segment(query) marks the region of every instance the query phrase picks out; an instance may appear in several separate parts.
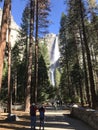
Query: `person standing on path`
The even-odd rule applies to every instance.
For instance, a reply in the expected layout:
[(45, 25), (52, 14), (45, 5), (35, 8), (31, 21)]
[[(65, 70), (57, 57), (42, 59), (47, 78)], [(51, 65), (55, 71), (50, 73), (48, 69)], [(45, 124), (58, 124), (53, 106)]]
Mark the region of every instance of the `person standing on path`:
[(39, 109), (40, 116), (39, 114), (40, 118), (40, 125), (39, 130), (41, 130), (42, 127), (43, 129), (44, 130), (44, 121), (45, 113), (45, 109), (42, 105)]
[(36, 114), (37, 108), (34, 102), (30, 107), (30, 111), (31, 121), (31, 130), (35, 130), (36, 124)]

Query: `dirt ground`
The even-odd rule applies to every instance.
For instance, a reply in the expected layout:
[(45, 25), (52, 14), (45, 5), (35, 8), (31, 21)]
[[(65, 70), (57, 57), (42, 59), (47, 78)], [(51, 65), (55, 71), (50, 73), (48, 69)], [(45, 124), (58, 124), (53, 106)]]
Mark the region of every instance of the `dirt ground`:
[(25, 128), (25, 130), (29, 128), (30, 124), (30, 118), (29, 113), (27, 113), (23, 111), (12, 111), (12, 113), (16, 115), (18, 117), (17, 120), (18, 121), (10, 121), (6, 120), (8, 113), (0, 113), (0, 130), (24, 130)]
[[(30, 119), (29, 112), (27, 113), (23, 111), (12, 111), (12, 113), (18, 117), (17, 121), (9, 121), (5, 119), (8, 117), (8, 113), (1, 113), (0, 116), (0, 130), (30, 130)], [(58, 130), (59, 127), (59, 129), (61, 128), (62, 130), (62, 125), (60, 125), (62, 120), (65, 120), (63, 119), (62, 118), (62, 111), (58, 111), (57, 109), (57, 111), (53, 110), (54, 111), (49, 110), (45, 112), (45, 130), (51, 130), (49, 129), (56, 130), (54, 129)], [(39, 114), (37, 111), (37, 125), (36, 130), (39, 130)], [(58, 128), (57, 126), (58, 124)]]

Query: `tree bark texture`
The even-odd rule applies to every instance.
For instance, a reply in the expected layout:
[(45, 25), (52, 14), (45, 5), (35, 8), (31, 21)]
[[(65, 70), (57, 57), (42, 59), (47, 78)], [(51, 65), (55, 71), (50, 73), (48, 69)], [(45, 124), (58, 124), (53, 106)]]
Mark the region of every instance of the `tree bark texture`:
[(1, 93), (2, 82), (3, 68), (4, 58), (5, 54), (6, 42), (6, 36), (8, 27), (8, 23), (10, 12), (11, 4), (11, 0), (5, 0), (4, 3), (3, 9), (2, 20), (1, 26), (0, 37), (0, 91)]

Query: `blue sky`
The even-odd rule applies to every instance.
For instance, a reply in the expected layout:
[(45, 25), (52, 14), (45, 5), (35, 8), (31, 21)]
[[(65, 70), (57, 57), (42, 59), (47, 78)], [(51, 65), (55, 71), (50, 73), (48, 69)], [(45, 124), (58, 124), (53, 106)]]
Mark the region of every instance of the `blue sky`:
[[(50, 24), (49, 29), (48, 29), (50, 33), (53, 33), (58, 34), (59, 30), (59, 26), (61, 15), (61, 14), (65, 9), (64, 0), (51, 0), (51, 10), (49, 18), (50, 21), (52, 21), (52, 24)], [(28, 0), (12, 0), (12, 14), (16, 23), (19, 25), (20, 25), (22, 16), (23, 9), (24, 9), (26, 4)], [(2, 5), (1, 3), (0, 6)]]
[[(53, 22), (52, 23), (49, 27), (49, 32), (52, 33), (58, 34), (60, 25), (60, 20), (62, 12), (65, 12), (65, 8), (66, 8), (64, 4), (64, 0), (50, 0), (51, 2), (51, 10), (49, 20)], [(19, 25), (20, 25), (23, 11), (28, 0), (12, 0), (12, 14), (16, 23)], [(4, 5), (0, 3), (0, 6)], [(95, 1), (98, 3), (98, 0)]]
[(49, 17), (52, 22), (52, 23), (49, 28), (49, 32), (53, 33), (58, 34), (59, 30), (61, 15), (63, 11), (64, 13), (65, 9), (64, 0), (51, 0), (51, 10), (50, 17)]
[[(64, 0), (51, 0), (51, 10), (49, 18), (50, 21), (52, 21), (52, 25), (51, 23), (49, 27), (49, 32), (52, 33), (58, 34), (59, 30), (59, 26), (61, 15), (61, 14), (64, 10), (65, 6), (64, 8)], [(28, 0), (17, 0), (17, 4), (16, 5), (16, 0), (11, 0), (13, 1), (12, 6), (12, 13), (14, 17), (14, 19), (19, 26), (21, 22), (21, 19), (23, 10), (24, 9), (26, 4)]]

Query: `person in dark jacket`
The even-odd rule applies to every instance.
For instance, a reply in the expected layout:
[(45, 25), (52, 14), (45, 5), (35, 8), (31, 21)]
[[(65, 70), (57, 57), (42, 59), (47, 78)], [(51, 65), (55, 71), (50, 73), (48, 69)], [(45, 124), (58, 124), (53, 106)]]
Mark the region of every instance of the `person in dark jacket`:
[(30, 110), (31, 122), (31, 130), (35, 130), (36, 124), (36, 114), (37, 108), (35, 104), (34, 103), (30, 106)]
[(40, 118), (40, 125), (39, 130), (41, 130), (42, 127), (43, 129), (44, 130), (44, 121), (45, 113), (45, 109), (42, 105), (39, 109), (40, 116), (39, 114)]

